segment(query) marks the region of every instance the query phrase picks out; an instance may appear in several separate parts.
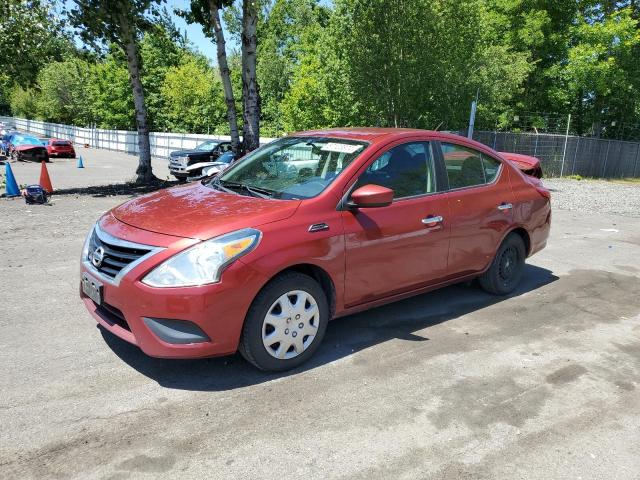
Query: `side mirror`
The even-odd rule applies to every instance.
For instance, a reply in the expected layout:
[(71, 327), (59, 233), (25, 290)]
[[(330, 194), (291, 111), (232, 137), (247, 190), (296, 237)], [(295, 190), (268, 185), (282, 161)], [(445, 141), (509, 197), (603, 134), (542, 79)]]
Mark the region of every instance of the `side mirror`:
[(347, 206), (351, 208), (372, 208), (389, 206), (393, 201), (394, 191), (385, 187), (373, 184), (369, 184), (359, 188), (352, 192)]

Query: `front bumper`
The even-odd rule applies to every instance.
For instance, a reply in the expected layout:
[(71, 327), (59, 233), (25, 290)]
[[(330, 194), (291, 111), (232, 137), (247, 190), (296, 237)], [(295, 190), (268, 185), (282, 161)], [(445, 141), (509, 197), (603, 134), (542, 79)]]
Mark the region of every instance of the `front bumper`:
[[(81, 262), (81, 274), (86, 273), (103, 284), (102, 305), (98, 305), (80, 291), (80, 295), (87, 309), (102, 327), (124, 340), (138, 346), (149, 356), (164, 358), (197, 358), (233, 354), (237, 349), (244, 320), (249, 306), (264, 283), (264, 279), (251, 267), (238, 260), (225, 270), (219, 283), (196, 287), (172, 288), (156, 288), (145, 285), (140, 281), (148, 272), (160, 263), (194, 242), (158, 234), (152, 244), (154, 234), (136, 229), (119, 222), (116, 229), (110, 228), (118, 220), (112, 219), (105, 225), (101, 223), (101, 228), (115, 236), (142, 243), (138, 237), (144, 237), (146, 243), (166, 247), (143, 261), (125, 274), (116, 285), (86, 262)], [(185, 326), (195, 325), (195, 344), (177, 340), (171, 333), (167, 336), (158, 327), (157, 322), (174, 325), (173, 321), (182, 322)], [(177, 241), (171, 243), (170, 237)]]
[(35, 161), (33, 162), (47, 161), (49, 157), (47, 153), (43, 151), (33, 151), (27, 150), (25, 151), (17, 151), (17, 159), (23, 161)]
[(171, 157), (169, 160), (169, 171), (176, 176), (184, 176), (184, 177), (188, 176), (187, 170), (189, 159), (182, 157)]

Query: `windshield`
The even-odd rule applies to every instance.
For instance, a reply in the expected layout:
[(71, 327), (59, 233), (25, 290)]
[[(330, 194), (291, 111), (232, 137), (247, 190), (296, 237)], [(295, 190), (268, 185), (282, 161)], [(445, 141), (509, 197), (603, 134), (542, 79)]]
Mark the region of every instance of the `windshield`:
[(314, 197), (320, 193), (365, 149), (368, 143), (342, 139), (314, 137), (286, 137), (270, 143), (253, 152), (231, 167), (215, 181), (223, 186), (238, 185), (266, 192), (270, 198), (289, 199), (302, 199)]
[(208, 151), (213, 149), (219, 142), (215, 141), (208, 141), (201, 144), (196, 147), (196, 150), (203, 151)]
[(42, 145), (42, 143), (40, 140), (33, 137), (16, 137), (15, 142), (16, 145)]
[(234, 159), (234, 155), (233, 152), (226, 152), (219, 156), (216, 160), (216, 162), (224, 163), (227, 164), (231, 163)]

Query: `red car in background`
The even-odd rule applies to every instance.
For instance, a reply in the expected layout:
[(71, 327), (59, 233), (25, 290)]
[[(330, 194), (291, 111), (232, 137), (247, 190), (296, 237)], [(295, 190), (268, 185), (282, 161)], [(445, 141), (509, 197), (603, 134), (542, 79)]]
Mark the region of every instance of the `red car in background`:
[(89, 233), (82, 252), (80, 294), (86, 306), (102, 327), (154, 357), (191, 358), (231, 354), (239, 350), (248, 361), (263, 370), (285, 370), (304, 363), (319, 347), (329, 320), (475, 277), (486, 291), (503, 296), (515, 290), (524, 272), (525, 259), (545, 247), (550, 228), (550, 194), (538, 178), (527, 175), (499, 153), (482, 144), (455, 135), (422, 130), (359, 128), (301, 132), (276, 140), (247, 155), (218, 176), (189, 185), (163, 190), (126, 202), (103, 215)]
[(73, 145), (71, 141), (59, 139), (51, 138), (47, 139), (43, 142), (48, 152), (49, 156), (62, 157), (75, 158), (76, 154)]

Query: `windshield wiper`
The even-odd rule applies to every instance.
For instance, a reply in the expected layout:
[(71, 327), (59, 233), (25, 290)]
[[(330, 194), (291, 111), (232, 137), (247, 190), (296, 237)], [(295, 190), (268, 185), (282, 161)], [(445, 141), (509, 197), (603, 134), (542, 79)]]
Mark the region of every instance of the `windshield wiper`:
[(220, 180), (216, 183), (223, 187), (227, 187), (243, 189), (247, 191), (250, 195), (255, 197), (267, 199), (272, 198), (276, 192), (272, 190), (266, 189), (260, 187), (250, 186), (243, 183)]
[(232, 193), (237, 195), (238, 193), (231, 190), (225, 187), (218, 182), (213, 181), (209, 183), (213, 188), (214, 188), (227, 193)]

